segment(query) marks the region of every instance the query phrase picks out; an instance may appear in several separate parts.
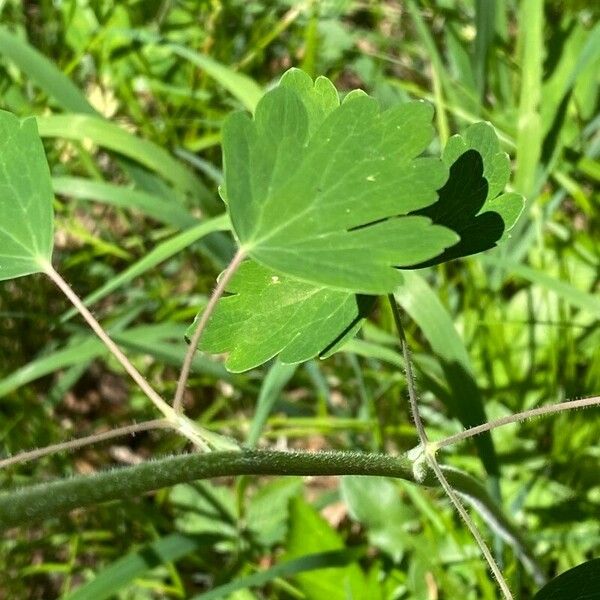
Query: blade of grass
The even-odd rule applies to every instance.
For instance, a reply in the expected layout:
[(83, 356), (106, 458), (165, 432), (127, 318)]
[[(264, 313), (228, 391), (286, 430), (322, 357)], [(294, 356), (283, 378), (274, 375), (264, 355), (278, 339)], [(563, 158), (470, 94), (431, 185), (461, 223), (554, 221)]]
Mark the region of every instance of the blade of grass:
[(188, 227), (197, 223), (197, 219), (190, 214), (183, 206), (169, 202), (161, 197), (142, 191), (119, 185), (77, 177), (62, 176), (64, 177), (53, 177), (52, 182), (54, 193), (86, 201), (96, 201), (128, 209), (135, 209), (158, 221), (180, 229)]
[(131, 159), (159, 174), (176, 188), (195, 196), (200, 192), (206, 195), (210, 194), (203, 183), (184, 167), (165, 150), (152, 142), (137, 137), (117, 125), (99, 117), (77, 114), (63, 114), (37, 117), (37, 122), (39, 133), (42, 137), (54, 137), (80, 141), (89, 140), (101, 147), (108, 149)]
[(57, 68), (55, 64), (34, 48), (31, 44), (12, 33), (5, 27), (0, 27), (0, 53), (11, 61), (64, 109), (76, 113), (82, 113), (95, 116), (96, 111), (90, 104), (83, 93), (74, 85), (72, 81)]
[(252, 113), (263, 94), (263, 90), (253, 79), (226, 66), (205, 55), (201, 54), (183, 46), (176, 44), (168, 44), (167, 47), (174, 53), (195, 65), (216, 81), (224, 88), (228, 91)]
[(568, 283), (544, 272), (525, 265), (495, 257), (489, 256), (479, 258), (484, 262), (504, 269), (511, 274), (521, 277), (554, 293), (573, 306), (586, 311), (600, 318), (600, 296), (583, 291)]
[(266, 422), (275, 403), (279, 397), (283, 389), (295, 372), (298, 365), (294, 364), (290, 365), (284, 364), (276, 360), (269, 370), (263, 381), (256, 404), (256, 408), (246, 442), (246, 445), (250, 448), (256, 447)]
[[(56, 371), (101, 357), (107, 353), (101, 342), (90, 335), (73, 337), (68, 347), (37, 358), (0, 380), (0, 398), (16, 390), (20, 387)], [(116, 342), (128, 349), (152, 356), (172, 366), (179, 367), (186, 351), (181, 342), (187, 326), (168, 323), (134, 327), (122, 332), (109, 331)], [(193, 365), (194, 371), (227, 381), (235, 381), (234, 377), (221, 365), (203, 356), (196, 356)]]
[(541, 98), (542, 72), (544, 53), (543, 33), (544, 19), (544, 13), (543, 0), (529, 0), (520, 4), (519, 22), (527, 25), (520, 28), (519, 46), (521, 54), (522, 75), (521, 80), (521, 92), (518, 113), (518, 125), (516, 145), (516, 153), (517, 165), (514, 189), (521, 193), (530, 201), (536, 184), (536, 175), (541, 154), (542, 132), (539, 104)]
[(496, 17), (495, 13), (496, 3), (488, 0), (476, 0), (475, 5), (475, 18), (476, 34), (474, 52), (473, 58), (475, 79), (479, 96), (481, 101), (485, 92), (486, 78), (490, 52), (493, 43), (496, 21)]
[[(206, 236), (217, 231), (225, 231), (230, 228), (229, 215), (224, 215), (203, 221), (197, 225), (159, 244), (151, 251), (129, 267), (111, 279), (105, 284), (83, 299), (85, 305), (90, 306), (102, 299), (115, 290), (180, 252)], [(64, 314), (61, 319), (63, 322), (75, 315), (76, 311), (72, 309)]]
[(194, 537), (177, 533), (173, 533), (158, 539), (121, 558), (103, 569), (89, 582), (84, 584), (73, 592), (63, 596), (62, 600), (104, 600), (114, 596), (137, 578), (160, 565), (177, 560), (198, 551), (204, 546), (212, 545), (217, 540), (212, 536)]
[(192, 600), (214, 600), (228, 596), (233, 593), (247, 588), (263, 586), (277, 578), (288, 577), (304, 572), (343, 566), (355, 561), (365, 553), (365, 548), (337, 550), (312, 554), (278, 564), (255, 574), (243, 577), (204, 593), (193, 596)]
[(414, 0), (408, 0), (407, 5), (408, 11), (415, 26), (418, 34), (427, 51), (428, 58), (431, 62), (431, 71), (437, 126), (441, 146), (444, 147), (449, 137), (449, 127), (445, 108), (444, 97), (444, 93), (442, 87), (445, 74), (445, 68), (441, 57), (434, 40), (420, 13), (420, 9)]

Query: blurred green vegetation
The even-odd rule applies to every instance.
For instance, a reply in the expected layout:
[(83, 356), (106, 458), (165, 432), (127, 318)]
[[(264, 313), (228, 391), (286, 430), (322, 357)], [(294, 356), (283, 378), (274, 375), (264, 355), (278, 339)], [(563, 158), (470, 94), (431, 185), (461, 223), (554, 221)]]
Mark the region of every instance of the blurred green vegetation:
[[(232, 109), (249, 107), (290, 65), (330, 77), (342, 91), (361, 86), (387, 106), (414, 97), (434, 102), (440, 141), (481, 119), (493, 123), (513, 161), (513, 187), (528, 198), (527, 208), (511, 239), (501, 248), (481, 256), (419, 271), (402, 292), (402, 303), (413, 320), (408, 332), (418, 371), (423, 414), (433, 438), (460, 430), (455, 414), (480, 397), (489, 418), (571, 398), (593, 395), (600, 390), (600, 222), (598, 184), (600, 177), (600, 31), (597, 2), (435, 0), (377, 1), (112, 0), (0, 1), (0, 107), (22, 116), (37, 115), (55, 182), (57, 225), (55, 261), (82, 298), (110, 282), (162, 243), (170, 257), (96, 301), (94, 311), (163, 393), (171, 394), (184, 349), (183, 332), (211, 290), (215, 277), (234, 249), (226, 233), (214, 233), (176, 253), (172, 240), (205, 216), (223, 211), (216, 191), (221, 179), (219, 137), (221, 121)], [(222, 591), (228, 598), (382, 598), (497, 598), (497, 594), (474, 544), (444, 497), (435, 492), (388, 480), (240, 479), (174, 487), (147, 497), (105, 505), (7, 533), (0, 542), (0, 598), (65, 598), (98, 574), (94, 588), (82, 588), (79, 598), (188, 598), (239, 579), (239, 590)], [(282, 370), (277, 364), (232, 377), (215, 358), (198, 358), (185, 405), (190, 416), (243, 441), (248, 437), (258, 396), (271, 409), (259, 444), (288, 448), (405, 451), (416, 444), (389, 311), (382, 301), (360, 339), (329, 359)], [(42, 276), (0, 285), (0, 447), (5, 455), (153, 416), (152, 409), (77, 319), (68, 319), (66, 302)], [(503, 428), (492, 433), (501, 477), (487, 476), (473, 444), (463, 444), (442, 455), (443, 461), (471, 471), (499, 493), (504, 510), (523, 528), (547, 577), (600, 554), (599, 422), (596, 408)], [(84, 473), (183, 449), (183, 443), (157, 431), (0, 472), (2, 488), (75, 473)], [(537, 586), (510, 546), (495, 537), (495, 549), (517, 597), (529, 598)], [(248, 579), (258, 570), (313, 554), (317, 557), (258, 582)]]

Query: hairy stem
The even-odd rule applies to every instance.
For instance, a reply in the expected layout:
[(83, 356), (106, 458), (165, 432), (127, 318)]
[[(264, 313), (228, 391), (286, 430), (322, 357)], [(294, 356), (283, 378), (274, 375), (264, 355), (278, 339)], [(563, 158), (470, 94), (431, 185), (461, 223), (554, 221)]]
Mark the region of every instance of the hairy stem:
[(225, 290), (228, 283), (245, 257), (245, 252), (239, 248), (229, 264), (218, 280), (217, 284), (199, 320), (195, 330), (191, 338), (182, 366), (173, 402), (173, 409), (180, 415), (183, 411), (183, 397), (188, 379), (193, 359), (203, 332), (209, 319), (213, 312), (215, 307)]
[(414, 375), (412, 371), (412, 364), (398, 306), (394, 297), (391, 293), (388, 297), (400, 341), (404, 362), (411, 410), (418, 437), (426, 459), (437, 479), (459, 514), (462, 518), (479, 546), (483, 555), (496, 579), (506, 600), (513, 600), (513, 596), (499, 568), (481, 534), (448, 481), (436, 459), (435, 454), (431, 446), (419, 412)]
[(134, 381), (139, 387), (161, 412), (168, 418), (172, 418), (173, 410), (168, 404), (149, 384), (146, 380), (133, 365), (127, 357), (115, 343), (67, 283), (61, 276), (50, 264), (45, 264), (45, 271), (46, 273), (63, 293), (68, 298), (90, 327), (111, 352)]
[(577, 400), (563, 402), (551, 405), (544, 406), (499, 418), (489, 422), (470, 428), (431, 444), (437, 449), (443, 448), (477, 435), (497, 428), (508, 424), (520, 422), (531, 418), (553, 414), (569, 410), (600, 406), (600, 396), (596, 396)]
[(37, 449), (21, 452), (15, 455), (0, 461), (0, 469), (16, 464), (20, 464), (62, 451), (71, 451), (89, 445), (111, 439), (154, 429), (164, 429), (173, 428), (173, 424), (165, 419), (155, 419), (98, 433), (64, 442)]
[(41, 264), (44, 271), (70, 301), (94, 332), (112, 353), (132, 379), (178, 432), (186, 437), (199, 448), (203, 450), (210, 450), (214, 439), (220, 437), (213, 433), (205, 432), (193, 422), (183, 418), (156, 392), (115, 343), (69, 285), (53, 267), (48, 261)]
[[(352, 452), (282, 452), (246, 449), (241, 451), (216, 452), (208, 454), (187, 454), (166, 457), (140, 464), (33, 485), (0, 494), (0, 530), (22, 524), (28, 525), (38, 520), (56, 517), (70, 510), (112, 500), (137, 498), (144, 493), (176, 484), (214, 477), (250, 475), (292, 476), (297, 475), (376, 475), (402, 479), (428, 486), (438, 486), (439, 482), (430, 470), (423, 481), (415, 482), (411, 460), (406, 456), (393, 456)], [(490, 525), (509, 542), (524, 565), (540, 585), (545, 581), (544, 574), (520, 528), (507, 518), (482, 484), (467, 474), (457, 470), (443, 468), (444, 472), (452, 487), (465, 497)]]
[(279, 452), (255, 450), (243, 450), (239, 452), (215, 452), (204, 454), (185, 454), (146, 462), (139, 465), (30, 486), (14, 492), (0, 495), (0, 529), (37, 519), (58, 515), (75, 508), (120, 498), (136, 498), (142, 493), (181, 483), (207, 478), (240, 475), (377, 475), (412, 479), (411, 463), (408, 458), (401, 459), (384, 455), (337, 452)]

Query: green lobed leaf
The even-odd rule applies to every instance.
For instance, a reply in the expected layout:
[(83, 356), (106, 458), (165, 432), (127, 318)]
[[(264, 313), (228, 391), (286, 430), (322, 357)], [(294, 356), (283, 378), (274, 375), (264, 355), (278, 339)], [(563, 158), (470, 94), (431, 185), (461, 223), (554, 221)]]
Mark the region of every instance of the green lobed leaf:
[(593, 559), (563, 573), (551, 581), (545, 586), (535, 595), (534, 600), (593, 600), (599, 597), (600, 583), (600, 558)]
[(280, 85), (266, 94), (257, 105), (254, 119), (241, 112), (232, 114), (223, 125), (223, 142), (225, 182), (224, 192), (235, 231), (243, 249), (258, 262), (279, 272), (305, 281), (355, 293), (380, 294), (392, 291), (402, 278), (396, 267), (407, 267), (431, 259), (458, 241), (458, 235), (444, 227), (433, 225), (427, 217), (407, 214), (432, 204), (436, 198), (436, 190), (447, 180), (447, 169), (441, 159), (420, 157), (433, 138), (432, 107), (424, 102), (409, 102), (381, 111), (376, 100), (362, 93), (350, 94), (341, 105), (332, 84), (323, 77), (314, 82), (301, 71), (293, 70), (285, 74)]
[[(329, 355), (355, 334), (373, 304), (374, 299), (307, 283), (285, 275), (281, 275), (251, 260), (243, 261), (227, 287), (227, 292), (232, 294), (221, 299), (210, 319), (199, 346), (201, 350), (211, 353), (230, 352), (225, 366), (232, 372), (241, 372), (257, 366), (278, 355), (282, 363), (295, 363), (307, 360), (318, 355)], [(195, 322), (188, 331), (188, 338), (195, 329)]]
[(524, 198), (519, 194), (512, 192), (503, 193), (510, 176), (509, 156), (502, 151), (495, 130), (487, 121), (470, 125), (463, 135), (455, 135), (447, 142), (442, 159), (451, 171), (448, 180), (438, 192), (438, 202), (418, 211), (414, 214), (427, 216), (435, 223), (455, 231), (460, 237), (460, 241), (437, 256), (418, 265), (423, 267), (478, 253), (492, 248), (506, 238), (523, 210)]
[(0, 111), (0, 281), (43, 271), (43, 264), (50, 262), (53, 248), (53, 195), (49, 170), (44, 150), (38, 133), (35, 119), (31, 118), (20, 120), (10, 112)]
[(340, 487), (341, 495), (347, 506), (352, 519), (360, 523), (365, 527), (369, 541), (373, 546), (380, 549), (390, 556), (397, 563), (401, 561), (406, 551), (413, 548), (415, 538), (410, 532), (410, 527), (415, 517), (415, 512), (413, 508), (402, 501), (400, 490), (393, 480), (381, 477), (369, 477), (347, 476), (342, 478)]
[[(374, 303), (374, 299), (307, 283), (247, 261), (227, 290), (235, 295), (222, 299), (209, 323), (200, 348), (208, 352), (233, 352), (226, 364), (229, 370), (242, 371), (255, 367), (281, 352), (284, 364), (298, 362), (317, 356), (329, 356), (355, 335)], [(438, 192), (438, 201), (424, 210), (433, 221), (457, 232), (461, 237), (461, 241), (425, 264), (435, 264), (491, 248), (504, 239), (522, 211), (523, 199), (519, 194), (502, 194), (510, 173), (507, 155), (501, 151), (494, 129), (488, 123), (479, 123), (468, 128), (464, 135), (451, 138), (444, 152), (444, 160), (450, 167), (450, 179)], [(310, 94), (305, 101), (309, 115), (323, 114), (332, 103), (332, 88), (327, 80), (318, 79), (314, 87), (307, 88)], [(290, 71), (280, 85), (288, 85), (290, 81), (298, 79), (298, 86), (307, 84), (306, 78), (297, 71)], [(311, 122), (316, 122), (321, 117), (315, 116)], [(316, 314), (318, 326), (314, 328)]]

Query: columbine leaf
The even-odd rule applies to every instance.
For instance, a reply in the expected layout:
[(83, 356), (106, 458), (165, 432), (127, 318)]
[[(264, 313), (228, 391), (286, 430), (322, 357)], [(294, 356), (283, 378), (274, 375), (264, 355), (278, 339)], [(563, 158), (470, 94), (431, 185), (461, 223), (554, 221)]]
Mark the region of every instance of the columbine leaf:
[[(221, 299), (204, 332), (199, 348), (210, 353), (230, 352), (226, 365), (230, 371), (241, 372), (259, 365), (278, 354), (281, 361), (285, 363), (301, 362), (319, 355), (329, 355), (348, 339), (354, 336), (374, 303), (374, 299), (311, 284), (279, 274), (251, 260), (243, 262), (229, 284), (227, 291), (232, 294)], [(189, 330), (190, 335), (195, 329), (194, 323)]]
[(415, 266), (423, 267), (474, 254), (492, 248), (505, 239), (521, 213), (524, 203), (523, 197), (515, 193), (502, 193), (510, 177), (510, 165), (508, 155), (501, 151), (498, 139), (493, 128), (489, 123), (481, 122), (470, 126), (463, 135), (454, 135), (448, 142), (443, 154), (443, 160), (450, 169), (450, 177), (438, 193), (438, 202), (414, 213), (430, 217), (434, 223), (453, 229), (460, 237), (460, 242), (449, 248), (439, 255)]
[(535, 595), (534, 600), (592, 600), (598, 597), (598, 592), (600, 589), (600, 559), (593, 559), (563, 573), (551, 581), (546, 585)]
[(418, 156), (428, 147), (433, 135), (431, 106), (422, 102), (411, 102), (380, 111), (377, 101), (364, 94), (352, 94), (342, 105), (333, 95), (332, 86), (321, 79), (308, 85), (308, 76), (293, 70), (277, 88), (267, 93), (258, 104), (254, 119), (239, 111), (228, 118), (223, 129), (223, 142), (226, 197), (234, 229), (242, 247), (252, 258), (267, 267), (309, 282), (347, 291), (378, 294), (392, 291), (402, 277), (395, 267), (406, 267), (431, 259), (459, 240), (456, 234), (422, 216), (403, 216), (434, 203), (437, 190), (447, 179), (447, 169), (440, 159)]
[[(211, 352), (233, 351), (234, 355), (227, 363), (228, 370), (241, 371), (257, 366), (283, 350), (283, 362), (299, 362), (315, 356), (327, 357), (338, 349), (358, 331), (375, 300), (363, 296), (354, 298), (353, 294), (307, 283), (266, 268), (248, 265), (237, 275), (235, 287), (228, 290), (236, 295), (219, 302), (218, 315), (209, 322), (201, 349)], [(459, 243), (419, 266), (435, 264), (488, 249), (500, 242), (514, 224), (522, 210), (523, 198), (516, 194), (502, 193), (509, 176), (508, 156), (501, 151), (493, 128), (487, 122), (470, 126), (463, 136), (453, 136), (446, 147), (443, 159), (450, 168), (450, 178), (439, 191), (437, 203), (421, 211), (438, 223), (456, 231), (462, 237)], [(328, 80), (319, 78), (313, 88), (311, 79), (297, 70), (286, 73), (280, 85), (298, 86), (312, 95), (304, 102), (311, 107), (308, 114), (321, 115), (310, 119), (313, 124), (332, 110), (334, 89)], [(330, 321), (318, 329), (300, 325), (311, 322), (321, 300), (323, 315), (331, 314)], [(273, 314), (279, 324), (291, 320), (298, 325), (288, 331), (282, 330), (274, 337), (270, 319)], [(228, 325), (238, 319), (252, 322), (251, 335)], [(282, 284), (274, 290), (269, 288), (275, 276)], [(305, 307), (299, 300), (309, 296), (312, 300)], [(303, 339), (299, 336), (308, 336), (303, 352)], [(269, 339), (266, 349), (262, 347), (264, 339)], [(339, 342), (331, 346), (333, 337)], [(261, 274), (254, 280), (255, 273)]]
[(49, 170), (41, 141), (38, 134), (35, 119), (31, 118), (21, 121), (10, 113), (0, 110), (0, 281), (43, 271), (43, 263), (50, 261), (53, 243), (53, 195)]

